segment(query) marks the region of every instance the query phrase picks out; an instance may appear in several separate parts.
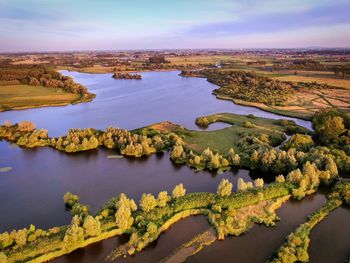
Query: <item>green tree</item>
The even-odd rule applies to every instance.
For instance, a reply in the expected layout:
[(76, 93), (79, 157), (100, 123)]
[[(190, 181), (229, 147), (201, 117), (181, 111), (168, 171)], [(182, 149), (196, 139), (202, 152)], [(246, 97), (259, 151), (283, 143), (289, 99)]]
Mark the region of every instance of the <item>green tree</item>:
[(94, 216), (89, 215), (87, 216), (86, 216), (84, 220), (83, 227), (85, 232), (85, 236), (97, 236), (101, 234), (101, 225), (100, 221), (93, 217)]
[(184, 153), (183, 147), (181, 145), (177, 145), (177, 143), (173, 148), (170, 154), (171, 159), (177, 160), (176, 159), (182, 158), (182, 157)]
[(211, 156), (210, 160), (208, 164), (208, 168), (211, 169), (217, 169), (219, 168), (221, 163), (220, 162), (221, 157), (218, 153), (216, 154)]
[(157, 202), (159, 207), (163, 207), (166, 206), (167, 202), (170, 201), (171, 197), (169, 196), (167, 191), (161, 191), (161, 193), (160, 191), (158, 195)]
[(68, 208), (69, 207), (72, 208), (76, 202), (77, 203), (79, 201), (79, 197), (78, 196), (73, 194), (69, 192), (67, 192), (64, 196), (63, 198), (64, 202)]
[(298, 169), (294, 170), (288, 173), (286, 180), (288, 182), (292, 183), (299, 184), (300, 180), (302, 179), (303, 175), (300, 170), (301, 169)]
[(155, 208), (157, 204), (157, 202), (155, 198), (152, 194), (148, 193), (150, 194), (143, 194), (140, 201), (140, 206), (143, 211), (148, 212)]
[(122, 230), (126, 230), (131, 227), (134, 221), (134, 219), (131, 215), (131, 211), (130, 208), (123, 204), (121, 205), (120, 205), (115, 214), (116, 223), (118, 228)]
[(291, 148), (293, 148), (298, 151), (308, 152), (314, 145), (314, 143), (312, 138), (310, 135), (300, 134), (295, 134), (283, 145), (282, 149), (287, 150)]
[(284, 183), (285, 181), (285, 179), (283, 175), (278, 175), (275, 179), (276, 182), (280, 183)]
[(242, 178), (238, 178), (237, 185), (238, 190), (241, 191), (246, 191), (248, 189), (247, 186), (247, 185)]
[(25, 229), (21, 229), (17, 231), (14, 231), (13, 234), (13, 238), (17, 246), (21, 246), (20, 247), (26, 244), (27, 240), (27, 230)]
[(255, 187), (258, 188), (263, 188), (264, 184), (264, 180), (261, 178), (257, 178), (254, 182)]
[(240, 163), (240, 156), (237, 154), (235, 152), (233, 148), (230, 148), (230, 149), (227, 155), (227, 160), (228, 160), (230, 164), (235, 165), (239, 165)]
[(129, 211), (135, 211), (137, 210), (137, 206), (134, 200), (130, 198), (129, 198), (123, 193), (121, 193), (118, 198), (118, 201), (116, 203), (116, 209), (117, 209), (123, 205), (128, 208), (131, 210)]
[(229, 196), (231, 194), (233, 186), (232, 183), (231, 183), (226, 179), (222, 179), (219, 184), (217, 190), (217, 194), (221, 196)]
[(5, 232), (0, 234), (0, 250), (5, 248), (9, 246), (13, 243), (13, 240), (8, 232)]
[(79, 203), (75, 203), (72, 208), (71, 211), (72, 215), (85, 216), (89, 214), (89, 207), (85, 205), (83, 205)]
[(180, 184), (176, 185), (173, 190), (172, 192), (172, 196), (175, 198), (178, 198), (184, 196), (186, 194), (186, 190), (181, 182)]
[(75, 247), (75, 246), (84, 241), (84, 231), (82, 227), (80, 227), (80, 220), (78, 216), (74, 216), (72, 219), (72, 221), (65, 234), (63, 241), (64, 241), (64, 245), (66, 250), (69, 251)]

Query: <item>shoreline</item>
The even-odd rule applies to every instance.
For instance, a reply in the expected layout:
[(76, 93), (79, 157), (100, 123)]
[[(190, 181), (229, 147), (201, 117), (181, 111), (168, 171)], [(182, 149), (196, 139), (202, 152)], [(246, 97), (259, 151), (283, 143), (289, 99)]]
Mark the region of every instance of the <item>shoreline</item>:
[(286, 114), (280, 113), (278, 109), (277, 112), (273, 110), (269, 110), (265, 108), (257, 106), (258, 105), (251, 105), (250, 102), (246, 102), (242, 100), (237, 100), (224, 95), (218, 94), (213, 91), (212, 93), (217, 99), (221, 100), (225, 100), (230, 101), (237, 105), (242, 106), (255, 108), (263, 111), (268, 113), (272, 113), (279, 116), (283, 117), (287, 117), (294, 118), (307, 121), (311, 121), (311, 118), (310, 118), (303, 116), (297, 116), (292, 114), (284, 113)]

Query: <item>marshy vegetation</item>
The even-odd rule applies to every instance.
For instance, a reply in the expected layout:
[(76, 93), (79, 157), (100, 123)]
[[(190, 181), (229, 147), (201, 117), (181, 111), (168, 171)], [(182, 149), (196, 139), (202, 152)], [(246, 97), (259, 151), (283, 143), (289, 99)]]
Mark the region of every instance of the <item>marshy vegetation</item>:
[[(216, 231), (218, 239), (223, 239), (228, 235), (242, 235), (255, 223), (273, 226), (278, 219), (274, 211), (291, 197), (298, 200), (315, 193), (321, 184), (330, 185), (338, 178), (338, 174), (349, 170), (349, 132), (350, 124), (348, 116), (333, 109), (327, 109), (314, 115), (313, 122), (316, 131), (313, 133), (288, 120), (270, 120), (249, 115), (219, 114), (201, 117), (196, 122), (209, 124), (220, 120), (233, 126), (217, 131), (191, 131), (172, 123), (161, 123), (130, 131), (111, 127), (104, 131), (92, 129), (71, 129), (64, 137), (50, 138), (46, 130), (38, 130), (33, 123), (26, 121), (12, 125), (9, 121), (0, 127), (0, 137), (4, 139), (26, 147), (50, 146), (60, 151), (74, 152), (91, 150), (101, 146), (117, 150), (121, 155), (137, 157), (168, 150), (172, 161), (186, 164), (196, 169), (223, 170), (236, 165), (264, 171), (276, 176), (275, 183), (265, 184), (263, 178), (259, 178), (252, 182), (246, 182), (242, 179), (238, 179), (237, 192), (232, 193), (233, 185), (227, 180), (222, 180), (218, 186), (217, 193), (188, 193), (182, 184), (177, 185), (170, 194), (163, 190), (156, 196), (150, 193), (143, 194), (138, 205), (124, 194), (112, 199), (97, 214), (91, 214), (87, 205), (79, 204), (79, 197), (68, 192), (63, 198), (73, 217), (70, 225), (53, 228), (45, 231), (31, 226), (26, 229), (1, 234), (0, 241), (2, 249), (0, 254), (4, 262), (26, 261), (41, 262), (69, 253), (74, 250), (116, 235), (129, 234), (130, 240), (110, 254), (109, 259), (142, 251), (146, 246), (157, 239), (159, 235), (180, 219), (194, 215), (205, 215)], [(305, 258), (308, 242), (307, 237), (313, 226), (339, 205), (339, 201), (348, 203), (349, 186), (347, 182), (342, 182), (336, 185), (325, 208), (313, 217), (290, 238), (277, 255), (289, 257), (302, 251), (295, 257), (299, 260)], [(285, 140), (284, 132), (294, 135), (279, 148), (274, 148)], [(221, 134), (226, 134), (230, 141), (220, 141)], [(296, 238), (299, 240), (296, 246), (291, 244)]]
[[(186, 190), (182, 184), (175, 186), (171, 196), (165, 191), (160, 192), (157, 197), (149, 193), (143, 194), (138, 207), (135, 201), (122, 194), (110, 200), (95, 214), (91, 214), (88, 206), (79, 203), (79, 197), (70, 193), (66, 193), (63, 199), (72, 216), (71, 225), (56, 227), (47, 230), (37, 229), (32, 224), (28, 229), (14, 230), (10, 232), (5, 232), (0, 235), (0, 253), (2, 262), (11, 262), (24, 261), (43, 262), (68, 253), (72, 251), (107, 238), (125, 233), (130, 236), (129, 241), (110, 253), (107, 259), (112, 260), (121, 256), (131, 255), (141, 251), (149, 244), (154, 241), (173, 224), (185, 217), (197, 215), (205, 215), (216, 231), (218, 239), (223, 239), (228, 235), (241, 235), (250, 229), (253, 223), (264, 224), (269, 227), (274, 226), (278, 218), (275, 212), (280, 206), (292, 196), (297, 199), (304, 198), (294, 193), (307, 189), (304, 196), (314, 193), (317, 189), (319, 184), (314, 181), (322, 182), (321, 173), (306, 167), (314, 164), (306, 164), (300, 176), (295, 176), (295, 171), (291, 172), (285, 179), (280, 176), (276, 178), (276, 182), (265, 186), (262, 179), (257, 179), (253, 185), (240, 179), (237, 192), (232, 193), (232, 184), (227, 180), (222, 180), (218, 186), (217, 193), (192, 193), (186, 194)], [(289, 258), (295, 255), (301, 258), (300, 254), (296, 255), (299, 250), (287, 249), (285, 247), (294, 246), (296, 237), (306, 241), (297, 243), (303, 250), (302, 256), (305, 257), (308, 242), (305, 236), (317, 222), (321, 220), (332, 210), (339, 206), (343, 201), (346, 205), (350, 203), (349, 182), (339, 182), (329, 196), (330, 201), (293, 235), (288, 240), (278, 253), (278, 257), (284, 257), (287, 250)]]

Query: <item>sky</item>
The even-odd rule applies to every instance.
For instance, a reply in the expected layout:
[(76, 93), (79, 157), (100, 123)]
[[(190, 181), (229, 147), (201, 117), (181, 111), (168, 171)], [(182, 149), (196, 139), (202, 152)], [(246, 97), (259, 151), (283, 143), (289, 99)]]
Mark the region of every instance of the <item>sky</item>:
[(193, 48), (279, 48), (322, 47), (350, 47), (350, 0), (172, 0), (11, 0), (0, 0), (0, 52), (49, 51), (90, 50), (158, 49)]

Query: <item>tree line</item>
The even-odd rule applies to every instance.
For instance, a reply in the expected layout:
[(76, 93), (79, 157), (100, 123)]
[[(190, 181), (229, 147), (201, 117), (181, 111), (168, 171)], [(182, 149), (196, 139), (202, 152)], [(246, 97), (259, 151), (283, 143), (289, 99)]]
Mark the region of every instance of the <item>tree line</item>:
[(50, 67), (38, 65), (0, 65), (0, 86), (26, 84), (24, 85), (41, 86), (55, 88), (60, 88), (68, 92), (81, 95), (81, 101), (88, 101), (92, 100), (95, 96), (95, 94), (89, 92), (87, 88), (81, 84), (77, 83), (70, 77), (64, 76), (60, 73), (54, 69)]

